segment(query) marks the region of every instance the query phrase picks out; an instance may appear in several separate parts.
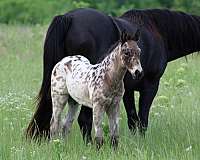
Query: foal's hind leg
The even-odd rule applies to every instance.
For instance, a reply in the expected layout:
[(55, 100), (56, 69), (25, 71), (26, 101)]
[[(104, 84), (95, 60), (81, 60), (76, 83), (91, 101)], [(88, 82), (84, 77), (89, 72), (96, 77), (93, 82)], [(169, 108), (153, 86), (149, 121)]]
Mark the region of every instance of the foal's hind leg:
[(76, 112), (77, 114), (79, 104), (70, 97), (69, 96), (68, 103), (68, 107), (69, 107), (67, 115), (65, 119), (65, 121), (63, 127), (63, 134), (64, 136), (68, 134), (69, 133), (74, 120), (76, 116)]
[(52, 72), (56, 75), (52, 75), (51, 84), (51, 89), (52, 105), (52, 109), (53, 111), (51, 120), (50, 125), (50, 133), (51, 137), (55, 136), (56, 135), (60, 132), (61, 126), (60, 122), (61, 118), (61, 114), (68, 99), (68, 93), (66, 84), (65, 77), (63, 76), (61, 71), (57, 69), (56, 69)]
[(50, 125), (50, 131), (51, 137), (58, 136), (60, 132), (61, 126), (61, 114), (67, 101), (68, 97), (67, 95), (55, 94), (53, 94), (52, 97), (53, 111), (51, 120)]

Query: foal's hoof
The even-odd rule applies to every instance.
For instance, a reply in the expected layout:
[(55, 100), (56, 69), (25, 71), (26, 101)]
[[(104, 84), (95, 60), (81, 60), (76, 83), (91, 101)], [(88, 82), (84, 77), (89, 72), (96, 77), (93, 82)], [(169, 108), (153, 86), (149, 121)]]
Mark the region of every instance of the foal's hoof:
[(119, 137), (117, 136), (111, 136), (111, 145), (115, 151), (118, 147), (118, 141)]
[(57, 138), (57, 132), (51, 131), (50, 134), (50, 138), (51, 140), (55, 138), (56, 136)]
[(97, 150), (98, 150), (102, 147), (103, 143), (103, 138), (101, 137), (95, 137), (95, 141)]

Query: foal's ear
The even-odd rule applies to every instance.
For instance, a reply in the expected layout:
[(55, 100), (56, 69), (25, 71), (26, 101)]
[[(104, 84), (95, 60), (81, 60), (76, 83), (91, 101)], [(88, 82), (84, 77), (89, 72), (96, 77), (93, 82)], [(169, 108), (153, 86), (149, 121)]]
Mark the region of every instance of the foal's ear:
[(134, 39), (132, 40), (136, 41), (139, 41), (141, 32), (140, 29), (137, 29), (136, 34), (135, 32)]

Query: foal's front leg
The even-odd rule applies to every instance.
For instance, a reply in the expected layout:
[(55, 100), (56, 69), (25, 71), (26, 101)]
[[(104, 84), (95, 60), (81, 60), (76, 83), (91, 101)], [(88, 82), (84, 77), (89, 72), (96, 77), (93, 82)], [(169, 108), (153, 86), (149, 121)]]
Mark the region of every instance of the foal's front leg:
[(93, 107), (93, 121), (95, 132), (95, 140), (97, 149), (101, 149), (100, 148), (103, 144), (103, 132), (102, 125), (103, 115), (105, 111), (104, 108), (105, 107), (98, 104), (94, 104)]
[(111, 146), (113, 146), (115, 150), (118, 146), (119, 132), (119, 118), (120, 102), (120, 98), (116, 98), (116, 99), (113, 105), (109, 107), (107, 111), (106, 109), (106, 111), (109, 121), (110, 136), (111, 140)]

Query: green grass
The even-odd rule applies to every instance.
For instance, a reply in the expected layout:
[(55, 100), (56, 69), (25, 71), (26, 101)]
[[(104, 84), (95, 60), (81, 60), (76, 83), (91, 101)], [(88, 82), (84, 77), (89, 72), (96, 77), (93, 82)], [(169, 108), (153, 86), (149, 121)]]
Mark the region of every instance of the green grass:
[[(176, 61), (169, 64), (167, 69), (161, 81), (159, 91), (155, 99), (151, 110), (149, 126), (145, 140), (138, 135), (131, 135), (128, 130), (124, 108), (123, 106), (121, 107), (120, 134), (120, 142), (118, 150), (114, 152), (110, 147), (108, 139), (101, 150), (97, 153), (94, 146), (84, 146), (76, 120), (70, 135), (66, 140), (61, 140), (50, 142), (45, 142), (40, 145), (28, 142), (24, 138), (24, 131), (34, 111), (34, 99), (39, 90), (42, 78), (42, 55), (43, 41), (47, 26), (12, 26), (0, 25), (0, 159), (10, 159), (14, 160), (23, 159), (46, 159), (50, 160), (61, 159), (80, 159), (84, 160), (103, 159), (120, 160), (124, 159), (149, 160), (164, 160), (175, 159), (196, 160), (200, 159), (200, 80), (200, 57), (196, 55), (188, 56), (188, 63), (184, 58)], [(107, 125), (104, 126), (106, 131)]]

